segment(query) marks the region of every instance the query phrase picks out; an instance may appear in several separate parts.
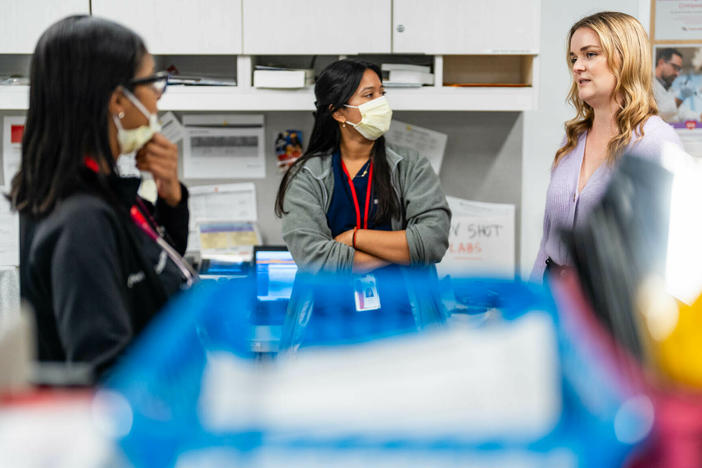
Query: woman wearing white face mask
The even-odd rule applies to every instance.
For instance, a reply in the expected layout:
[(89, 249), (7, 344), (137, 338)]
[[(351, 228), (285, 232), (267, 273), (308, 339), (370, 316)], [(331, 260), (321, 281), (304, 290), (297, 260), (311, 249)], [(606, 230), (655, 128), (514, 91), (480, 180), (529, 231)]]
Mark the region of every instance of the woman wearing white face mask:
[[(12, 180), (11, 203), (20, 214), (20, 262), (21, 294), (33, 307), (36, 319), (39, 360), (88, 364), (97, 376), (107, 370), (172, 295), (192, 283), (196, 276), (180, 256), (186, 249), (188, 226), (187, 190), (177, 181), (177, 147), (160, 134), (156, 116), (158, 100), (165, 89), (168, 75), (153, 73), (154, 61), (135, 32), (109, 21), (91, 16), (73, 16), (53, 24), (40, 38), (32, 59), (30, 101), (22, 144), (21, 168)], [(120, 178), (115, 173), (118, 155), (137, 151), (137, 167), (152, 174), (159, 195), (154, 206), (137, 196), (139, 179)]]
[[(276, 202), (276, 214), (282, 217), (284, 238), (300, 270), (304, 272), (350, 272), (358, 274), (362, 285), (384, 304), (396, 301), (383, 301), (382, 277), (386, 272), (399, 270), (401, 266), (413, 266), (435, 276), (434, 263), (439, 262), (447, 249), (451, 214), (437, 176), (426, 159), (414, 152), (392, 148), (386, 144), (382, 135), (389, 129), (392, 113), (382, 83), (380, 70), (375, 64), (347, 59), (330, 64), (318, 77), (315, 87), (316, 104), (315, 121), (308, 148), (301, 158), (290, 168), (281, 181)], [(341, 294), (337, 306), (355, 307), (356, 311), (386, 309), (375, 301), (367, 301), (359, 309), (358, 290), (348, 294)], [(417, 310), (411, 303), (415, 324), (419, 326), (442, 319), (440, 314)]]

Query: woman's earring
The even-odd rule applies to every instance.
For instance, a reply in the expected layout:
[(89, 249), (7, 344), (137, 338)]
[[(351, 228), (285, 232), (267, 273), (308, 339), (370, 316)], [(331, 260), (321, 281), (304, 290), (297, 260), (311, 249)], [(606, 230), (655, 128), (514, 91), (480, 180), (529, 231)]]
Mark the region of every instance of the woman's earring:
[(343, 123), (342, 121), (342, 127), (345, 128), (346, 126), (345, 120)]
[(124, 118), (125, 114), (124, 111), (120, 111), (118, 114), (118, 117), (120, 120)]

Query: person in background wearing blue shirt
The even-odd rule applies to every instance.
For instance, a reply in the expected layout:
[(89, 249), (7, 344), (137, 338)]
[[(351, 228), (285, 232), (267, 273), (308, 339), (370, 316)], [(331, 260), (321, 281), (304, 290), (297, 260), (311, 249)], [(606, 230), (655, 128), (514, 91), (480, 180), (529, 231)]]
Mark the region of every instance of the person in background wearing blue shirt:
[(380, 69), (375, 65), (364, 61), (345, 59), (331, 64), (319, 75), (315, 87), (316, 107), (314, 127), (307, 150), (284, 175), (279, 188), (275, 208), (283, 223), (283, 237), (301, 271), (306, 273), (331, 272), (355, 274), (354, 279), (348, 282), (348, 290), (318, 291), (314, 298), (293, 296), (289, 313), (294, 324), (303, 325), (310, 319), (312, 303), (317, 314), (324, 310), (387, 314), (391, 306), (405, 313), (418, 328), (443, 319), (437, 308), (419, 306), (412, 294), (385, 286), (391, 277), (401, 276), (402, 267), (411, 266), (435, 278), (434, 264), (441, 260), (448, 246), (450, 211), (438, 179), (429, 162), (414, 151), (393, 148), (386, 144), (382, 135), (390, 128), (392, 113), (384, 91)]

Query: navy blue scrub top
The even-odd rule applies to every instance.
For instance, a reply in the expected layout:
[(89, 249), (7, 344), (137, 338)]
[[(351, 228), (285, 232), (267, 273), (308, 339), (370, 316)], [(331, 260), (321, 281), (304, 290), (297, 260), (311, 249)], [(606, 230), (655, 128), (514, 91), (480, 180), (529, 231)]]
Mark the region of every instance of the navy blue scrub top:
[[(339, 285), (334, 288), (327, 288), (315, 294), (315, 310), (312, 320), (327, 320), (340, 315), (352, 315), (352, 322), (358, 323), (359, 319), (365, 323), (360, 327), (367, 332), (372, 331), (381, 332), (411, 328), (415, 327), (408, 300), (402, 273), (398, 265), (389, 265), (371, 272), (375, 276), (381, 303), (381, 309), (372, 311), (356, 312), (352, 284)], [(340, 152), (336, 151), (332, 157), (332, 166), (334, 178), (334, 186), (329, 207), (326, 214), (328, 225), (334, 237), (356, 227), (356, 213), (353, 198), (348, 180), (342, 166)], [(357, 173), (353, 179), (359, 206), (362, 225), (364, 220), (365, 202), (369, 176), (370, 160)], [(392, 231), (390, 222), (376, 223), (374, 219), (378, 202), (372, 186), (369, 210), (368, 229)], [(345, 335), (337, 338), (354, 338), (354, 326), (349, 330), (336, 330)], [(331, 328), (338, 328), (338, 324), (334, 326), (330, 323)], [(360, 333), (360, 329), (356, 325), (355, 329)]]
[[(343, 169), (339, 151), (332, 155), (332, 166), (334, 177), (334, 186), (330, 205), (326, 214), (328, 224), (334, 237), (346, 231), (353, 229), (356, 225), (356, 213), (353, 198), (346, 175)], [(369, 175), (370, 159), (357, 173), (353, 179), (359, 206), (362, 224), (364, 219), (366, 197)], [(368, 229), (391, 231), (391, 226), (389, 222), (376, 225), (374, 218), (377, 208), (378, 201), (372, 188), (369, 210)]]

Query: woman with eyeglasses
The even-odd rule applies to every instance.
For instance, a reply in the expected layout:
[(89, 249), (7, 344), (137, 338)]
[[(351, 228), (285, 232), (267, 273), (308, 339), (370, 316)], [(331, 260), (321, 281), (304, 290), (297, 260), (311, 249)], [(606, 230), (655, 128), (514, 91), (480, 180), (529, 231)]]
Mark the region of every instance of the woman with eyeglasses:
[[(422, 288), (428, 292), (432, 280), (436, 278), (434, 264), (441, 260), (448, 246), (450, 211), (438, 178), (428, 161), (416, 152), (387, 146), (383, 135), (390, 127), (392, 112), (386, 97), (379, 66), (364, 61), (345, 59), (330, 64), (319, 76), (315, 85), (316, 108), (314, 125), (307, 150), (287, 171), (280, 184), (275, 207), (277, 215), (282, 217), (283, 237), (302, 273), (332, 272), (353, 275), (346, 281), (325, 288), (294, 288), (283, 333), (282, 347), (293, 347), (300, 344), (304, 325), (311, 317), (305, 313), (313, 308), (311, 320), (324, 320), (326, 311), (331, 315), (345, 314), (359, 318), (366, 317), (371, 324), (381, 322), (395, 315), (397, 327), (420, 327), (443, 320), (442, 312), (432, 300), (421, 301)], [(419, 278), (420, 288), (409, 287), (408, 282)], [(414, 267), (411, 275), (406, 267)]]
[[(181, 256), (186, 248), (189, 216), (186, 190), (177, 176), (178, 148), (161, 134), (156, 116), (158, 103), (167, 83), (167, 75), (154, 72), (154, 61), (139, 35), (111, 21), (91, 16), (71, 16), (51, 25), (40, 38), (31, 61), (30, 101), (22, 143), (21, 167), (12, 180), (10, 197), (13, 208), (20, 212), (20, 271), (21, 295), (34, 307), (39, 360), (86, 364), (98, 375), (109, 368), (172, 295), (191, 284), (196, 276)], [(158, 199), (152, 204), (138, 196), (139, 178), (119, 178), (115, 164), (120, 155), (137, 151), (137, 168), (152, 173)]]

